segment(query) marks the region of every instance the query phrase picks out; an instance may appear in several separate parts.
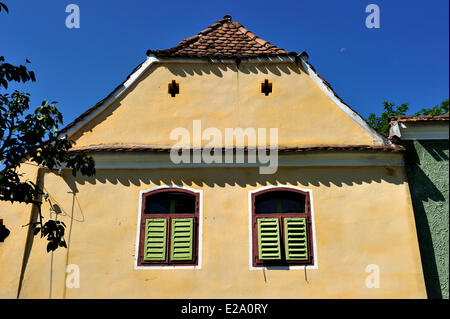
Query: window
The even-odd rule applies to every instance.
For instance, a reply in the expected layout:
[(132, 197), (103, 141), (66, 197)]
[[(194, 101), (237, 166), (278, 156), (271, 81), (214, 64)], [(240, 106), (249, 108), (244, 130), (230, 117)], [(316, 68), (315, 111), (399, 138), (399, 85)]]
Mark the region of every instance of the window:
[(197, 265), (198, 261), (197, 255), (198, 247), (198, 233), (199, 199), (198, 194), (182, 189), (167, 188), (156, 190), (142, 195), (139, 255), (138, 262), (138, 266), (171, 265)]
[(253, 266), (278, 266), (301, 265), (313, 265), (313, 254), (311, 224), (311, 214), (309, 193), (293, 189), (280, 187), (275, 189), (266, 190), (252, 194), (252, 246)]

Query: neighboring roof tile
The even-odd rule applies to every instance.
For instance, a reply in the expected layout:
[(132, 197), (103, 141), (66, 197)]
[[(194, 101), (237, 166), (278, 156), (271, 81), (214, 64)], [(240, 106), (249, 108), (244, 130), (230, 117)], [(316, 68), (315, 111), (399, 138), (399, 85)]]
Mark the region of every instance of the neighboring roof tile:
[(443, 114), (445, 115), (433, 116), (429, 115), (421, 116), (394, 116), (389, 118), (389, 122), (393, 121), (404, 122), (411, 122), (432, 121), (449, 121), (449, 114)]
[[(320, 151), (360, 151), (383, 152), (401, 152), (405, 149), (400, 145), (381, 146), (363, 145), (308, 145), (306, 146), (279, 146), (278, 149), (281, 152), (293, 152), (297, 153), (301, 152)], [(140, 145), (90, 145), (92, 146), (77, 147), (71, 148), (69, 152), (169, 152), (173, 149), (170, 147)], [(249, 150), (248, 146), (239, 149)], [(265, 148), (268, 150), (271, 148), (267, 147)], [(220, 149), (224, 151), (224, 148)]]
[(288, 52), (256, 36), (239, 23), (231, 20), (231, 16), (227, 15), (224, 18), (195, 35), (180, 42), (177, 46), (164, 50), (148, 50), (147, 55), (152, 54), (158, 57), (191, 57), (238, 58), (263, 57), (276, 56), (297, 56), (296, 52)]

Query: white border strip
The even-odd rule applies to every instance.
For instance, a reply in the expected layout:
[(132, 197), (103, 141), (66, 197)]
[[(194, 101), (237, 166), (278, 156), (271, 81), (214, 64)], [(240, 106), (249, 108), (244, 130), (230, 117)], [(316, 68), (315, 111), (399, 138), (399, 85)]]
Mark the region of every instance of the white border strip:
[(449, 138), (449, 132), (447, 127), (447, 131), (437, 132), (412, 132), (404, 131), (402, 136), (401, 137), (402, 140), (448, 140)]
[(441, 121), (427, 122), (415, 122), (407, 123), (395, 121), (392, 121), (390, 126), (389, 137), (396, 136), (404, 140), (449, 140), (449, 126), (448, 122)]
[[(355, 167), (378, 166), (404, 166), (404, 160), (402, 154), (398, 153), (383, 153), (375, 154), (371, 153), (367, 154), (359, 153), (318, 153), (314, 154), (301, 154), (279, 155), (277, 163), (278, 167)], [(125, 153), (92, 153), (95, 161), (97, 169), (147, 169), (172, 168), (224, 167), (258, 167), (265, 166), (260, 163), (203, 163), (181, 163), (177, 164), (170, 161), (169, 156), (151, 154)], [(298, 156), (297, 160), (289, 160), (289, 156)], [(158, 160), (155, 160), (154, 156), (158, 156)], [(60, 169), (67, 169), (63, 165)]]
[[(259, 270), (264, 269), (268, 270), (275, 269), (284, 269), (291, 270), (302, 269), (300, 270), (309, 269), (318, 269), (318, 259), (316, 239), (315, 225), (314, 210), (314, 202), (313, 197), (312, 190), (308, 189), (304, 189), (299, 187), (279, 184), (280, 185), (276, 185), (266, 186), (255, 189), (248, 192), (248, 198), (249, 228), (249, 270)], [(309, 193), (310, 198), (311, 216), (311, 222), (313, 242), (314, 258), (314, 264), (306, 266), (296, 266), (274, 267), (254, 267), (252, 257), (253, 238), (252, 215), (252, 194), (257, 193), (263, 190), (270, 189), (275, 189), (277, 188), (288, 188), (298, 190)]]
[[(134, 265), (136, 270), (147, 269), (201, 269), (202, 265), (202, 255), (203, 217), (203, 190), (194, 189), (189, 187), (173, 185), (166, 185), (152, 188), (145, 190), (141, 190), (139, 196), (139, 203), (138, 220), (136, 240), (136, 245)], [(199, 194), (199, 222), (198, 245), (198, 265), (192, 266), (138, 266), (139, 251), (140, 233), (141, 216), (142, 202), (142, 196), (147, 193), (153, 191), (161, 189), (167, 189), (169, 188), (180, 189), (184, 189)]]

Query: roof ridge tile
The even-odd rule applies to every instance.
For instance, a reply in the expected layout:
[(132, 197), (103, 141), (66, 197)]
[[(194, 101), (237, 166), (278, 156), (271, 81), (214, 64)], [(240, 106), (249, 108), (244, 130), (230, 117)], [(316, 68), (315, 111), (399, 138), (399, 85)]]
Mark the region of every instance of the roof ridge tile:
[(161, 50), (148, 50), (146, 54), (153, 54), (159, 57), (226, 57), (230, 58), (235, 57), (246, 57), (289, 56), (297, 55), (297, 52), (289, 52), (270, 43), (255, 35), (238, 22), (233, 20), (229, 14), (225, 16), (197, 34), (183, 40), (177, 45), (169, 49)]

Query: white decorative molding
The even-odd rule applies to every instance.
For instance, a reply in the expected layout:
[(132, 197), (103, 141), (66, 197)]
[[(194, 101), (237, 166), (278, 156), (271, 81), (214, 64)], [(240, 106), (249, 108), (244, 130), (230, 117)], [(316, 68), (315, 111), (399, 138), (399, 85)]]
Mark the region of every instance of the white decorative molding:
[[(336, 152), (314, 152), (299, 154), (278, 154), (278, 167), (347, 167), (370, 166), (404, 166), (404, 161), (401, 153), (376, 153), (352, 152)], [(119, 153), (115, 152), (95, 153), (92, 154), (96, 163), (96, 169), (153, 169), (166, 168), (175, 169), (179, 168), (214, 167), (222, 168), (227, 167), (262, 167), (261, 163), (203, 163), (184, 163), (176, 164), (171, 162), (169, 154), (153, 153)], [(60, 169), (67, 169), (65, 166)]]
[(431, 121), (415, 122), (406, 122), (392, 121), (390, 125), (389, 134), (390, 137), (396, 136), (403, 140), (449, 140), (449, 126), (448, 122), (437, 121), (435, 122)]

